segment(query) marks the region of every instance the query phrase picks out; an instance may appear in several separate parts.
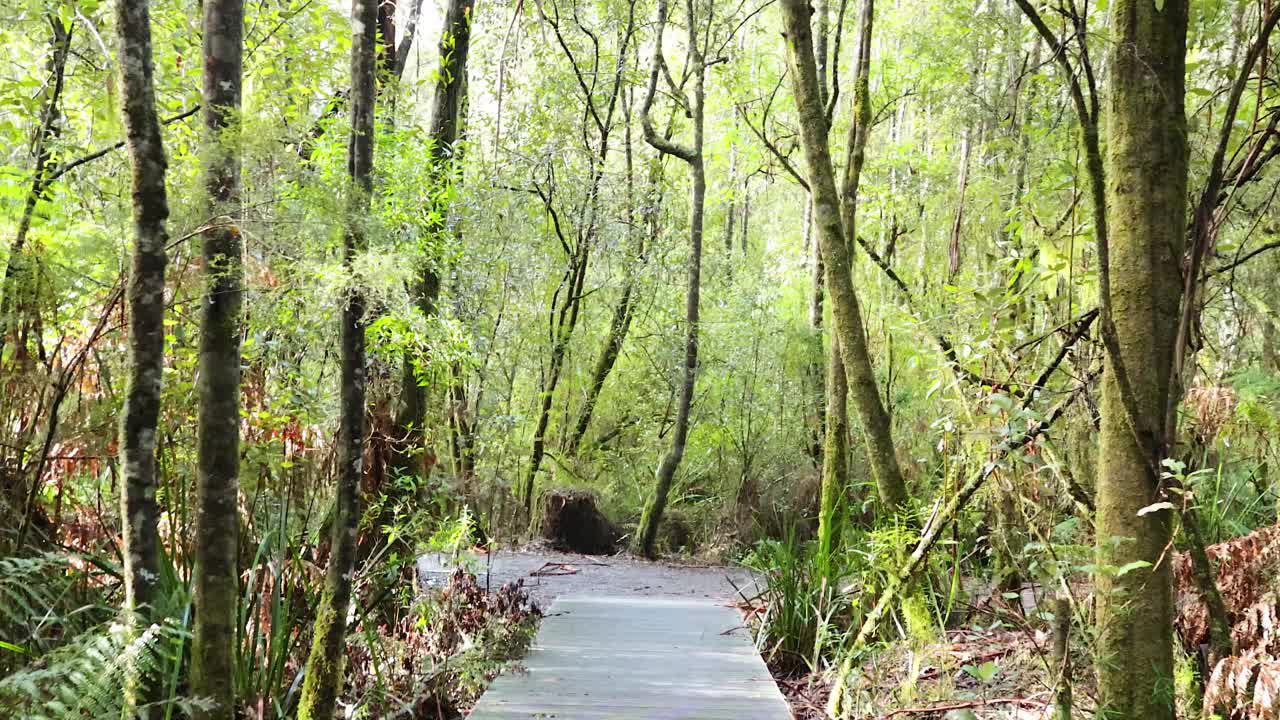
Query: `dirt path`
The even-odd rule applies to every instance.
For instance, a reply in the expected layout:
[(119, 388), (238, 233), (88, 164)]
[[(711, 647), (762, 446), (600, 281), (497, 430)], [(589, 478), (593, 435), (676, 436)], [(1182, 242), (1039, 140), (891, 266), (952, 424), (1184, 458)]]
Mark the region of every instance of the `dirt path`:
[[(489, 588), (495, 590), (504, 583), (520, 579), (541, 607), (547, 608), (555, 598), (563, 596), (672, 598), (729, 601), (738, 596), (735, 586), (750, 596), (755, 594), (754, 573), (747, 568), (650, 562), (627, 555), (607, 556), (587, 556), (539, 550), (500, 550), (489, 554), (471, 553), (464, 556), (464, 561)], [(457, 564), (450, 557), (434, 554), (420, 557), (417, 566), (420, 582), (429, 587), (442, 585)]]

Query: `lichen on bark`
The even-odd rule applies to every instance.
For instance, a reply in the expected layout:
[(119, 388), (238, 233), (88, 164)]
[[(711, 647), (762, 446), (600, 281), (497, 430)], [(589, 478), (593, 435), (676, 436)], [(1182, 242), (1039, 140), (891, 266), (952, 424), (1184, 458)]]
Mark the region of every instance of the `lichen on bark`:
[(1161, 8), (1148, 0), (1122, 0), (1113, 6), (1108, 139), (1106, 158), (1107, 196), (1109, 305), (1120, 362), (1109, 354), (1104, 381), (1097, 498), (1098, 609), (1097, 665), (1100, 696), (1099, 717), (1173, 719), (1172, 588), (1169, 557), (1173, 521), (1172, 510), (1150, 507), (1168, 498), (1159, 475), (1162, 423), (1170, 389), (1173, 351), (1181, 294), (1179, 265), (1186, 231), (1187, 144), (1184, 106), (1187, 0), (1166, 0)]

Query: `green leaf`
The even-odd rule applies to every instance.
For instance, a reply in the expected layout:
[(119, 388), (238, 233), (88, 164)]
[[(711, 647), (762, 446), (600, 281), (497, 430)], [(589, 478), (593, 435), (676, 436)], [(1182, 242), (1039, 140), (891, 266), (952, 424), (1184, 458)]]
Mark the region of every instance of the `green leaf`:
[(1117, 577), (1121, 577), (1135, 570), (1151, 567), (1153, 563), (1143, 560), (1135, 560), (1120, 567), (1116, 574)]
[(7, 650), (20, 654), (30, 654), (26, 648), (1, 640), (0, 641), (0, 649)]

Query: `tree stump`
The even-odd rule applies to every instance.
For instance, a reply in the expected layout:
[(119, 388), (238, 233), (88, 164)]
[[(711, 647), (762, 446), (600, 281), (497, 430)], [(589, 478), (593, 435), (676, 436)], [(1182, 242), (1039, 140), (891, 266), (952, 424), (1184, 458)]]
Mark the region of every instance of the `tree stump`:
[(595, 496), (588, 491), (569, 489), (547, 491), (543, 497), (542, 535), (556, 550), (591, 555), (611, 554), (616, 551), (622, 532), (597, 508)]

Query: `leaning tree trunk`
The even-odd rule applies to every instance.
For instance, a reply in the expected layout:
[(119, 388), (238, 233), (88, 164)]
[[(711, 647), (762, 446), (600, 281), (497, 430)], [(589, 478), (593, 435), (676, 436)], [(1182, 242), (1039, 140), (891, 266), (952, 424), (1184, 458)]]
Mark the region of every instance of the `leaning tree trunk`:
[[(14, 238), (9, 247), (8, 260), (0, 286), (0, 365), (7, 342), (19, 325), (23, 296), (30, 282), (27, 274), (29, 258), (26, 243), (36, 212), (37, 203), (46, 197), (49, 187), (51, 144), (58, 134), (61, 117), (60, 103), (65, 83), (67, 61), (70, 55), (72, 35), (71, 26), (65, 26), (60, 15), (50, 14), (47, 19), (51, 27), (51, 53), (49, 61), (50, 78), (45, 93), (45, 101), (32, 145), (35, 163), (29, 188)], [(15, 357), (24, 351), (19, 346), (14, 353)]]
[(704, 111), (706, 68), (704, 55), (699, 47), (698, 24), (694, 16), (694, 0), (688, 1), (688, 57), (694, 82), (691, 110), (693, 125), (693, 142), (686, 146), (658, 136), (653, 127), (649, 114), (655, 96), (661, 64), (662, 37), (667, 17), (667, 2), (659, 0), (655, 57), (641, 114), (642, 124), (646, 141), (660, 152), (680, 158), (689, 165), (692, 184), (689, 226), (690, 249), (686, 303), (684, 357), (680, 390), (671, 446), (660, 462), (653, 494), (643, 509), (637, 534), (636, 547), (645, 556), (653, 556), (658, 531), (673, 480), (686, 448), (697, 371), (701, 260), (706, 183), (703, 156)]
[[(828, 407), (820, 504), (818, 538), (821, 557), (828, 558), (839, 542), (837, 516), (847, 480), (848, 426), (847, 401), (848, 385), (842, 349), (838, 336), (833, 335), (826, 368)], [(854, 116), (849, 132), (845, 172), (841, 189), (841, 221), (845, 246), (852, 252), (852, 240), (856, 235), (857, 197), (865, 160), (865, 149), (870, 132), (871, 120), (869, 89), (870, 55), (874, 16), (874, 0), (863, 0), (859, 23), (857, 65), (855, 69), (853, 104)]]
[(240, 232), (237, 224), (240, 159), (235, 115), (239, 112), (243, 50), (243, 0), (204, 0), (204, 60), (203, 103), (205, 122), (205, 183), (213, 225), (204, 235), (205, 298), (202, 304), (199, 354), (198, 499), (194, 576), (195, 625), (193, 629), (191, 683), (192, 693), (212, 702), (193, 711), (193, 718), (231, 720), (236, 711), (233, 678), (238, 588), (238, 483), (239, 455), (242, 277)]
[[(329, 720), (334, 716), (337, 697), (343, 686), (347, 619), (351, 600), (357, 550), (366, 402), (365, 298), (361, 289), (355, 284), (346, 291), (341, 318), (341, 388), (337, 495), (330, 554), (322, 596), (317, 611), (312, 642), (298, 712), (299, 720)], [(355, 259), (367, 246), (364, 223), (371, 206), (374, 138), (375, 57), (377, 53), (377, 0), (353, 0), (351, 133), (348, 154), (349, 184), (343, 262), (346, 273), (353, 280)]]
[[(466, 100), (466, 78), (472, 16), (475, 0), (448, 0), (439, 43), (440, 64), (437, 72), (430, 123), (431, 153), (434, 181), (441, 184), (454, 182), (458, 157), (457, 145), (462, 107)], [(427, 390), (420, 381), (415, 353), (406, 353), (402, 362), (400, 403), (396, 418), (396, 441), (392, 471), (397, 474), (413, 474), (426, 477), (434, 461), (424, 444), (423, 430), (427, 417)], [(418, 279), (411, 290), (419, 313), (428, 318), (435, 314), (441, 282), (437, 258), (425, 257)], [(445, 200), (437, 200), (438, 226), (429, 228), (431, 235), (442, 237), (448, 230), (449, 209)], [(415, 25), (411, 23), (401, 44), (396, 64), (397, 76), (403, 70)]]
[(849, 382), (850, 395), (858, 413), (867, 447), (869, 464), (882, 502), (893, 513), (905, 510), (909, 498), (894, 448), (890, 419), (882, 403), (871, 364), (857, 296), (852, 282), (850, 249), (842, 223), (840, 195), (836, 187), (827, 139), (827, 123), (817, 80), (807, 2), (803, 0), (784, 0), (782, 4), (790, 74), (801, 122), (801, 143), (805, 153), (807, 175), (813, 197), (816, 227), (822, 248), (835, 327), (834, 340), (838, 341), (842, 364)]
[[(576, 455), (591, 423), (599, 397), (624, 345), (634, 313), (635, 288), (641, 268), (645, 264), (646, 242), (645, 234), (635, 231), (635, 216), (634, 165), (631, 116), (631, 97), (623, 102), (625, 120), (624, 133), (626, 235), (631, 239), (624, 286), (613, 313), (608, 334), (593, 370), (586, 397), (577, 417), (571, 434), (565, 445), (566, 454), (571, 457)], [(645, 205), (646, 227), (651, 240), (657, 237), (656, 206), (660, 203), (661, 191), (659, 187), (663, 163), (659, 161), (652, 165), (649, 175), (649, 187), (653, 188), (657, 199)]]
[[(627, 49), (635, 29), (634, 1), (629, 4), (627, 23), (621, 31), (612, 84), (603, 105), (596, 104), (596, 84), (603, 78), (592, 70), (593, 78), (589, 84), (562, 32), (558, 13), (546, 14), (540, 9), (541, 19), (549, 25), (574, 72), (584, 105), (582, 138), (590, 156), (589, 181), (575, 242), (569, 239), (553, 204), (555, 185), (549, 182), (546, 189), (535, 186), (567, 257), (567, 267), (551, 303), (549, 314), (551, 356), (547, 373), (542, 378), (539, 391), (540, 406), (523, 492), (525, 518), (531, 518), (534, 491), (542, 460), (546, 452), (546, 438), (555, 394), (563, 372), (571, 340), (580, 316), (588, 263), (600, 230), (601, 190), (607, 167), (615, 115), (624, 86)], [(597, 376), (601, 385), (613, 365), (610, 358), (607, 367), (597, 366)], [(588, 126), (595, 127), (597, 142), (593, 148), (588, 138)], [(629, 323), (629, 307), (621, 319)], [(599, 386), (591, 391), (598, 396)]]
[(1165, 719), (1174, 718), (1172, 636), (1174, 609), (1168, 549), (1174, 520), (1172, 509), (1152, 509), (1154, 504), (1168, 500), (1158, 471), (1166, 449), (1161, 430), (1171, 383), (1173, 350), (1180, 304), (1180, 260), (1186, 231), (1187, 145), (1184, 105), (1188, 0), (1122, 0), (1113, 6), (1106, 178), (1109, 247), (1101, 265), (1119, 359), (1109, 353), (1104, 385), (1096, 519), (1099, 565), (1123, 570), (1097, 575), (1099, 717)]
[[(134, 244), (128, 290), (128, 382), (120, 429), (120, 448), (123, 473), (122, 506), (125, 608), (132, 634), (155, 620), (161, 549), (157, 528), (159, 519), (155, 455), (163, 360), (163, 326), (168, 207), (165, 186), (166, 161), (155, 105), (149, 5), (147, 0), (121, 0), (116, 7), (126, 135), (132, 170), (132, 205)], [(156, 711), (147, 705), (157, 696), (157, 687), (134, 666), (128, 670), (124, 695), (125, 717), (149, 717)]]

